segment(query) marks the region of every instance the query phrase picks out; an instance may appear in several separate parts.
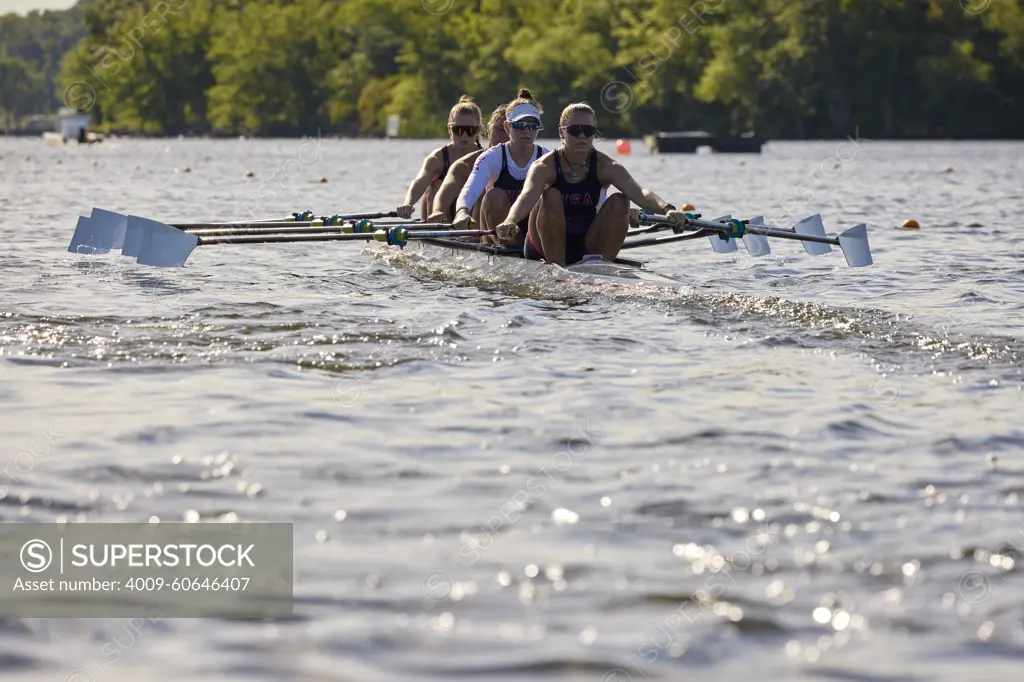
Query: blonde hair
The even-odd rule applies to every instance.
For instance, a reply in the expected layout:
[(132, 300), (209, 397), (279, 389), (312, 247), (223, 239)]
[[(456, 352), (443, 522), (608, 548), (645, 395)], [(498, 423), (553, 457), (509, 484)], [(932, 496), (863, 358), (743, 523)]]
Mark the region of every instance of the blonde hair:
[(468, 114), (475, 115), (478, 120), (482, 120), (482, 113), (479, 107), (469, 95), (462, 95), (458, 101), (450, 111), (448, 122), (451, 123), (460, 114)]
[(536, 100), (528, 89), (522, 88), (515, 99), (509, 103), (508, 102), (507, 108), (513, 108), (521, 104), (529, 104), (537, 108), (537, 110), (543, 115), (543, 109), (539, 101)]
[(559, 125), (564, 126), (573, 114), (580, 112), (588, 113), (593, 117), (596, 125), (596, 114), (593, 108), (584, 102), (577, 102), (568, 105), (563, 111), (560, 118)]
[(493, 111), (487, 125), (487, 132), (489, 136), (497, 124), (505, 118), (506, 113), (509, 106), (508, 104), (501, 104)]

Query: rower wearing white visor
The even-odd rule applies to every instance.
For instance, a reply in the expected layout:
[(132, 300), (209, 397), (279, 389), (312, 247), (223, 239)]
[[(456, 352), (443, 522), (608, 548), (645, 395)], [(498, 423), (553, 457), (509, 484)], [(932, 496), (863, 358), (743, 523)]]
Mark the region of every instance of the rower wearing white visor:
[[(516, 99), (508, 104), (504, 126), (509, 135), (510, 141), (488, 149), (480, 154), (456, 203), (456, 212), (453, 223), (456, 230), (469, 229), (474, 204), (483, 197), (479, 213), (480, 229), (491, 230), (501, 223), (522, 191), (531, 165), (549, 150), (534, 143), (541, 126), (542, 107), (527, 89), (521, 89)], [(521, 244), (527, 230), (529, 217), (521, 222), (521, 229), (516, 236), (501, 242), (510, 245)]]

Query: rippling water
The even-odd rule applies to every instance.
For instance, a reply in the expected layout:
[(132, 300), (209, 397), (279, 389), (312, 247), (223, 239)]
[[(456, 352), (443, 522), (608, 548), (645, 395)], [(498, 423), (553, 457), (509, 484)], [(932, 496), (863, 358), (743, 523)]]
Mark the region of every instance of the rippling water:
[[(129, 621), (0, 619), (0, 667), (18, 680), (594, 680), (1018, 680), (1024, 645), (1024, 585), (1019, 567), (1024, 486), (1024, 241), (1019, 228), (1024, 182), (1024, 145), (1017, 143), (772, 143), (760, 157), (631, 155), (623, 161), (637, 178), (677, 204), (690, 201), (707, 217), (822, 214), (832, 232), (867, 221), (876, 265), (850, 270), (838, 253), (811, 258), (795, 243), (775, 242), (768, 258), (713, 254), (705, 240), (639, 251), (654, 270), (685, 282), (679, 289), (593, 286), (533, 280), (517, 263), (496, 274), (476, 257), (453, 263), (437, 251), (329, 244), (200, 247), (183, 270), (147, 269), (114, 256), (76, 256), (65, 252), (77, 218), (95, 206), (171, 221), (267, 217), (309, 208), (321, 213), (390, 209), (433, 142), (112, 140), (90, 147), (46, 148), (36, 140), (0, 140), (0, 274), (0, 460), (3, 521), (280, 521), (295, 523), (296, 618), (274, 623), (198, 620)], [(921, 221), (921, 231), (896, 230), (906, 217)]]

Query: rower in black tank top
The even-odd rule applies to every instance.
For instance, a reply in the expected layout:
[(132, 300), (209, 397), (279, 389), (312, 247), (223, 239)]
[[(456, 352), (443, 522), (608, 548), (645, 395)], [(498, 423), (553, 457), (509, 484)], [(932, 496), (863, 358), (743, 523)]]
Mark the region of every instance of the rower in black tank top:
[[(493, 184), (493, 187), (503, 190), (508, 197), (511, 203), (514, 203), (523, 190), (525, 185), (525, 178), (522, 180), (518, 180), (513, 177), (509, 171), (508, 166), (507, 143), (503, 143), (501, 147), (502, 159), (502, 166), (500, 174)], [(528, 226), (528, 217), (518, 223), (522, 234), (526, 233)], [(535, 145), (535, 152), (533, 156), (533, 162), (541, 157), (541, 146)]]
[(588, 175), (581, 181), (571, 184), (564, 175), (559, 151), (554, 151), (555, 159), (556, 179), (553, 185), (561, 194), (565, 213), (567, 235), (585, 235), (595, 217), (603, 188), (599, 181), (597, 170), (597, 153), (595, 149), (590, 155)]
[[(447, 145), (442, 148), (443, 163), (444, 165), (437, 181), (439, 187), (441, 186), (451, 165), (450, 158)], [(456, 208), (456, 202), (454, 199), (450, 207), (450, 211), (449, 215), (454, 216)]]
[[(562, 171), (560, 151), (555, 150), (554, 155), (556, 179), (552, 186), (559, 191), (562, 197), (566, 227), (565, 254), (565, 264), (571, 264), (581, 261), (587, 254), (585, 239), (590, 226), (597, 215), (597, 208), (603, 189), (598, 177), (597, 151), (592, 151), (589, 160), (589, 171), (584, 179), (575, 183), (568, 182)], [(540, 260), (543, 256), (528, 237), (524, 243), (524, 258), (531, 260)]]

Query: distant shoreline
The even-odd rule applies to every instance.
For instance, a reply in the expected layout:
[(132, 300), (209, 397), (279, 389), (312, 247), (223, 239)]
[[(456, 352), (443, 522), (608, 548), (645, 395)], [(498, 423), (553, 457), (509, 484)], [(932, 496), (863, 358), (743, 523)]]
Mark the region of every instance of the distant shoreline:
[[(176, 140), (244, 140), (305, 139), (317, 136), (315, 132), (311, 134), (279, 135), (211, 134), (184, 134), (100, 133), (106, 140)], [(879, 142), (1024, 142), (1024, 136), (1012, 138), (1002, 137), (875, 137), (863, 135), (855, 139), (859, 141)], [(401, 136), (390, 138), (380, 135), (321, 134), (320, 139), (345, 140), (397, 140), (418, 141), (441, 140), (448, 139), (440, 136), (430, 137), (405, 137)], [(831, 138), (815, 137), (797, 138), (766, 138), (765, 144), (776, 142), (829, 142), (847, 140), (848, 136)], [(42, 138), (44, 132), (36, 130), (0, 131), (0, 138)], [(642, 141), (642, 136), (628, 136), (621, 138), (613, 135), (603, 138), (604, 142), (619, 139), (628, 139), (632, 141)], [(540, 136), (539, 140), (557, 140), (557, 137), (546, 137)]]

